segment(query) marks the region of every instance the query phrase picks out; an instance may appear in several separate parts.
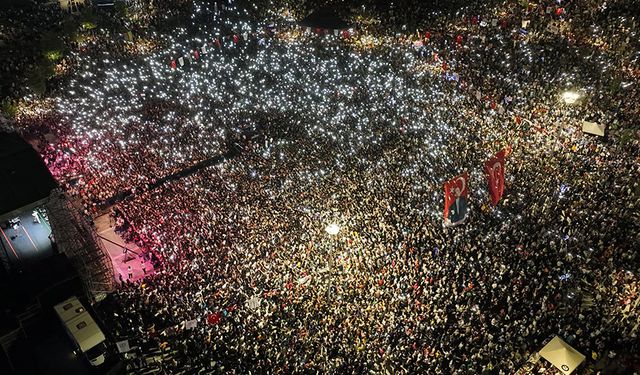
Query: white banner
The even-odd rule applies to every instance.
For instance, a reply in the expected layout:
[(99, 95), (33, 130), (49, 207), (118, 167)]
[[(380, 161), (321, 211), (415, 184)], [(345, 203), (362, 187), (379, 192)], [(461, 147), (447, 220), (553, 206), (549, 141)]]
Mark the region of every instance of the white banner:
[(183, 57), (179, 57), (178, 60), (180, 66), (184, 66), (184, 59)]
[(193, 320), (186, 321), (185, 325), (185, 329), (189, 330), (190, 329), (196, 328), (197, 324), (197, 319), (191, 319)]
[(546, 29), (549, 32), (555, 34), (559, 34), (560, 32), (560, 28), (558, 23), (554, 21), (549, 23)]
[(125, 353), (129, 351), (130, 349), (129, 343), (128, 340), (124, 340), (116, 343), (117, 348), (119, 353)]
[(247, 308), (252, 309), (250, 310), (255, 310), (259, 308), (261, 301), (259, 297), (258, 296), (254, 296), (254, 297), (248, 300), (246, 304)]

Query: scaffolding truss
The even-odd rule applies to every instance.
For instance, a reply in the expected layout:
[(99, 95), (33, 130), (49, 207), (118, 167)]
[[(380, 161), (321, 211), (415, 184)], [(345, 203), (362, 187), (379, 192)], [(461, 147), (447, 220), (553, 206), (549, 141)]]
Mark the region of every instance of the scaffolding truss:
[(101, 299), (114, 289), (116, 285), (112, 263), (108, 254), (97, 234), (90, 217), (84, 214), (80, 204), (71, 200), (66, 193), (59, 189), (54, 189), (50, 195), (46, 205), (53, 236), (59, 251), (66, 255), (78, 273), (91, 300), (96, 301)]

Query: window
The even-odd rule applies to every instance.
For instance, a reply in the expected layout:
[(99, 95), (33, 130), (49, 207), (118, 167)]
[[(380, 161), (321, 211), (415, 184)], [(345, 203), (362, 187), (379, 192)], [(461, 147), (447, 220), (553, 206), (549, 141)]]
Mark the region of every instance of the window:
[(81, 329), (85, 328), (87, 325), (87, 323), (83, 321), (79, 323), (76, 326), (76, 328), (80, 330)]
[(90, 360), (98, 358), (100, 355), (105, 354), (106, 348), (104, 343), (101, 343), (97, 345), (90, 349), (85, 353), (88, 359)]

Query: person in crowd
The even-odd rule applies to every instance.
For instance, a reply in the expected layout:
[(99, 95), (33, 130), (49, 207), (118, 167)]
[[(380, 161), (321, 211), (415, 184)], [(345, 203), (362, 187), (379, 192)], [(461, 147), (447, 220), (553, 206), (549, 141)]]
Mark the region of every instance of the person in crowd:
[[(400, 14), (396, 11), (375, 30), (328, 34), (283, 23), (262, 23), (230, 0), (210, 8), (195, 2), (133, 2), (140, 17), (134, 27), (138, 41), (122, 41), (101, 30), (69, 56), (69, 76), (48, 99), (21, 101), (15, 126), (35, 139), (53, 175), (94, 214), (115, 203), (111, 212), (117, 233), (142, 249), (153, 268), (139, 283), (124, 282), (108, 300), (103, 316), (116, 338), (135, 338), (146, 352), (168, 347), (176, 353), (163, 364), (169, 372), (290, 373), (514, 373), (555, 334), (586, 355), (590, 371), (609, 353), (638, 353), (640, 269), (638, 260), (640, 192), (639, 112), (637, 19), (617, 13), (631, 2), (619, 0), (606, 9), (596, 1), (545, 2), (527, 7), (510, 2), (465, 8), (456, 14), (428, 14), (418, 22), (414, 15), (429, 12), (422, 1)], [(467, 170), (470, 176), (465, 223), (455, 227), (442, 227), (443, 182)], [(505, 194), (497, 206), (491, 206), (481, 163), (503, 148), (510, 148), (505, 167)], [(166, 19), (185, 21), (212, 13), (211, 28), (164, 29)], [(581, 131), (583, 119), (607, 125), (605, 138), (588, 135)], [(582, 89), (576, 104), (564, 103), (562, 92)], [(330, 224), (340, 229), (335, 235), (325, 230)], [(179, 63), (179, 53), (192, 57)]]

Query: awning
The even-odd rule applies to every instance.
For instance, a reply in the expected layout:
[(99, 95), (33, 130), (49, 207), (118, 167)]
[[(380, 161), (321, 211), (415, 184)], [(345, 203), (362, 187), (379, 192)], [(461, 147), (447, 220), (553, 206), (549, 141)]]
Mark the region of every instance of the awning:
[(571, 374), (585, 359), (585, 356), (577, 351), (556, 335), (552, 340), (539, 351), (540, 356), (548, 361), (561, 371), (565, 375)]
[(605, 134), (605, 125), (587, 121), (583, 121), (582, 126), (582, 128), (583, 132), (596, 135), (599, 136), (604, 136)]

